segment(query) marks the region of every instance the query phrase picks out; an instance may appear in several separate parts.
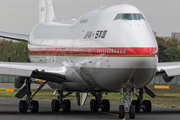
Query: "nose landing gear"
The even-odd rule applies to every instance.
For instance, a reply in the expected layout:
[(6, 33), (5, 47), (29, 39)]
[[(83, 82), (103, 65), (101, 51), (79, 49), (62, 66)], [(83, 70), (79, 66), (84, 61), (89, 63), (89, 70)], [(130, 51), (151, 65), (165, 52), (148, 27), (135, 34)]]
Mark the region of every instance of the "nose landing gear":
[(120, 119), (124, 119), (126, 113), (129, 113), (129, 118), (131, 119), (135, 119), (135, 107), (134, 105), (130, 105), (129, 107), (129, 103), (132, 101), (130, 97), (131, 93), (135, 94), (136, 91), (135, 86), (136, 85), (131, 84), (130, 81), (130, 79), (127, 83), (123, 84), (121, 89), (120, 92), (121, 96), (123, 93), (124, 98), (120, 100), (120, 101), (125, 103), (125, 107), (124, 105), (120, 105), (119, 108), (119, 117)]

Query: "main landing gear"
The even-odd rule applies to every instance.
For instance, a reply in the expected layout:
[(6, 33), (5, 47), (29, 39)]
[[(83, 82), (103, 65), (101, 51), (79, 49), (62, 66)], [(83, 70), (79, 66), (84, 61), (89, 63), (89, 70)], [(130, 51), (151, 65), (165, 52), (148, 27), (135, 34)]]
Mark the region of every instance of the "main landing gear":
[(63, 98), (65, 98), (71, 94), (73, 93), (70, 92), (65, 95), (64, 96), (62, 91), (58, 91), (59, 94), (58, 99), (57, 101), (57, 99), (53, 99), (51, 103), (51, 108), (53, 112), (58, 112), (60, 108), (62, 108), (64, 112), (70, 112), (71, 110), (71, 104), (70, 100), (65, 99), (64, 101)]
[(32, 82), (30, 78), (27, 78), (26, 80), (26, 84), (15, 96), (21, 99), (23, 97), (26, 95), (27, 95), (27, 96), (26, 100), (21, 100), (19, 103), (19, 109), (20, 113), (25, 113), (28, 111), (26, 110), (31, 110), (32, 113), (38, 113), (39, 109), (39, 105), (38, 101), (34, 100), (31, 99), (35, 96), (35, 95), (46, 83), (47, 82), (41, 83), (41, 84), (37, 91), (32, 95), (31, 90), (31, 84)]
[(95, 95), (95, 99), (92, 99), (90, 102), (90, 108), (91, 112), (96, 112), (100, 109), (98, 108), (101, 108), (103, 112), (109, 112), (110, 108), (110, 104), (109, 100), (103, 99), (102, 101), (102, 93), (97, 93), (99, 94), (95, 93), (91, 93), (94, 97)]
[(124, 119), (126, 113), (129, 113), (129, 118), (131, 119), (135, 119), (135, 107), (134, 105), (130, 105), (129, 107), (129, 102), (130, 104), (131, 100), (130, 96), (132, 92), (134, 93), (136, 92), (135, 85), (133, 85), (130, 83), (130, 79), (127, 83), (123, 84), (121, 90), (120, 89), (120, 94), (123, 94), (124, 98), (120, 101), (125, 103), (125, 107), (124, 105), (120, 105), (119, 108), (119, 117), (120, 119)]
[[(133, 100), (131, 103), (131, 105), (134, 105), (135, 106), (135, 110), (137, 113), (141, 111), (139, 110), (142, 109), (144, 113), (145, 112), (151, 112), (152, 107), (151, 102), (150, 100), (143, 100), (143, 89), (142, 87), (139, 91), (139, 97), (136, 93), (136, 96), (139, 98), (137, 100)], [(146, 87), (144, 87), (145, 90), (147, 94), (153, 98), (156, 96), (153, 92), (152, 92)]]

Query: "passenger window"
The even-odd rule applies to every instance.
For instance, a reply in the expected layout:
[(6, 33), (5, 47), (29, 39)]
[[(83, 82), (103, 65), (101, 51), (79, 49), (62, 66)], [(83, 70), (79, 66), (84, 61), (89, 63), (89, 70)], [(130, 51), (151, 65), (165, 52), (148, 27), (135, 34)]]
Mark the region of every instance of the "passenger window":
[(104, 50), (103, 48), (103, 52), (104, 54)]
[(126, 53), (126, 49), (124, 49), (124, 53)]
[(122, 53), (122, 49), (121, 48), (120, 53)]
[(113, 50), (112, 48), (112, 52), (113, 54)]
[(98, 50), (97, 48), (97, 52), (98, 54)]
[(118, 48), (117, 53), (119, 53), (119, 49)]
[(105, 52), (106, 54), (106, 50), (105, 48)]
[(116, 53), (116, 49), (115, 48), (114, 53)]
[(108, 50), (107, 48), (107, 52), (108, 54)]
[(101, 52), (102, 54), (102, 50), (101, 48)]

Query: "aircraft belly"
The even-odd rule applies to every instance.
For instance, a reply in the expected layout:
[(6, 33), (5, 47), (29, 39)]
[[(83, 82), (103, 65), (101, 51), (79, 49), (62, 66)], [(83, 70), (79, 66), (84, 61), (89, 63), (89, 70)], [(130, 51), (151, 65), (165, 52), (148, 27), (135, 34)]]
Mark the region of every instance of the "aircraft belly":
[[(116, 91), (121, 89), (123, 83), (125, 83), (129, 80), (130, 76), (131, 76), (131, 83), (135, 84), (137, 89), (143, 87), (149, 83), (152, 79), (154, 75), (155, 69), (152, 68), (142, 69), (139, 68), (134, 71), (134, 68), (120, 68), (110, 69), (102, 68), (104, 69), (89, 68), (84, 68), (84, 70), (82, 72), (84, 80), (94, 88), (97, 90), (111, 91)], [(93, 71), (91, 76), (89, 73), (89, 75), (87, 74), (88, 69), (90, 69), (90, 71)], [(130, 75), (134, 72), (133, 76), (132, 76)]]
[[(122, 84), (126, 82), (131, 78), (131, 82), (135, 84), (137, 89), (145, 86), (146, 85), (151, 81), (154, 76), (156, 69), (157, 65), (157, 58), (155, 57), (101, 57), (103, 56), (88, 58), (90, 57), (75, 57), (73, 58), (73, 62), (69, 60), (69, 56), (57, 56), (56, 58), (58, 62), (65, 63), (68, 67), (69, 65), (68, 70), (66, 74), (68, 81), (73, 81), (71, 82), (67, 82), (60, 85), (55, 89), (60, 89), (63, 84), (63, 88), (64, 87), (73, 91), (77, 91), (75, 90), (82, 91), (86, 90), (89, 91), (109, 91), (109, 92), (118, 90), (121, 88)], [(45, 56), (49, 59), (51, 57)], [(45, 62), (50, 62), (50, 60), (49, 60)], [(33, 56), (30, 57), (33, 58)]]
[(97, 62), (96, 64), (96, 62), (92, 60), (92, 63), (81, 68), (80, 67), (81, 75), (84, 81), (95, 89), (97, 90), (114, 91), (118, 90), (121, 88), (122, 84), (127, 82), (130, 79), (132, 83), (136, 84), (136, 88), (140, 88), (145, 86), (146, 85), (153, 79), (156, 69), (156, 60), (158, 60), (154, 57), (152, 58), (108, 58), (103, 60), (105, 61)]
[(84, 83), (80, 82), (66, 82), (61, 84), (53, 82), (48, 82), (48, 85), (53, 89), (57, 89), (63, 91), (77, 91), (84, 92), (91, 91), (95, 91), (92, 87)]

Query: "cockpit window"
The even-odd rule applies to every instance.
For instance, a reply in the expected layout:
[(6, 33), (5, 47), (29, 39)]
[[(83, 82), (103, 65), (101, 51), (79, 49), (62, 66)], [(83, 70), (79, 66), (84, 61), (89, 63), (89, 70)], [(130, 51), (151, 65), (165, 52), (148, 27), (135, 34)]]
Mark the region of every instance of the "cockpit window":
[(145, 18), (141, 15), (143, 14), (133, 14), (133, 15), (134, 20), (138, 20), (143, 19)]
[(122, 19), (123, 20), (139, 20), (144, 19), (145, 20), (142, 14), (137, 13), (131, 14), (132, 13), (127, 13), (125, 14), (117, 14), (117, 15), (114, 20)]
[(132, 20), (132, 14), (122, 14), (122, 19), (131, 20)]
[(121, 14), (118, 14), (115, 18), (114, 20), (122, 19), (121, 18)]

